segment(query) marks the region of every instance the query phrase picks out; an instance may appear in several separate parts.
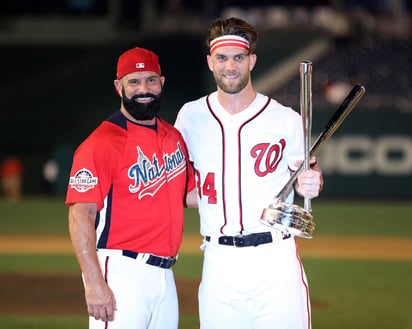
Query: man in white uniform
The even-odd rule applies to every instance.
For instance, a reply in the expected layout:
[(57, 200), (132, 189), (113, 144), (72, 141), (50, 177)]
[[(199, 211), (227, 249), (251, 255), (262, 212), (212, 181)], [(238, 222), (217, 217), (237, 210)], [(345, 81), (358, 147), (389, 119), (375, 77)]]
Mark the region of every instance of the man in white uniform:
[[(257, 35), (253, 27), (236, 17), (225, 20), (219, 19), (210, 26), (207, 42), (210, 48), (207, 63), (217, 83), (217, 91), (184, 105), (179, 113), (175, 124), (185, 139), (196, 172), (199, 210), (201, 221), (201, 233), (204, 237), (204, 259), (202, 279), (199, 291), (199, 308), (201, 329), (224, 329), (228, 328), (245, 329), (304, 329), (311, 329), (309, 293), (305, 274), (297, 250), (295, 239), (289, 235), (269, 228), (259, 222), (262, 212), (282, 188), (303, 159), (303, 133), (301, 117), (297, 112), (254, 90), (249, 76), (256, 62), (255, 50)], [(295, 188), (300, 195), (312, 198), (318, 196), (322, 182), (321, 170), (314, 162), (312, 168), (299, 174)], [(293, 204), (293, 190), (285, 201)]]

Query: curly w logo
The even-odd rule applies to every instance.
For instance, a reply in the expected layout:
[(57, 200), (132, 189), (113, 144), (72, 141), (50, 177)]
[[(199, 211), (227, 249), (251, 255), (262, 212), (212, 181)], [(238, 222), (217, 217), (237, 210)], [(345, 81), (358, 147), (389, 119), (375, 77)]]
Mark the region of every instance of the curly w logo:
[(271, 145), (268, 143), (262, 143), (257, 145), (252, 148), (251, 152), (251, 156), (256, 159), (254, 167), (255, 173), (260, 177), (264, 176), (275, 171), (277, 167), (283, 156), (283, 152), (286, 144), (284, 139), (281, 139), (278, 144)]

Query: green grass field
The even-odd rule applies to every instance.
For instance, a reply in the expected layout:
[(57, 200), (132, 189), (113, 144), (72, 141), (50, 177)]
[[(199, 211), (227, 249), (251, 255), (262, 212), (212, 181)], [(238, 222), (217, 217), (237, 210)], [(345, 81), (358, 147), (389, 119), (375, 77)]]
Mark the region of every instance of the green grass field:
[[(312, 312), (313, 329), (412, 329), (412, 261), (401, 261), (358, 259), (302, 258), (310, 285), (311, 299), (314, 306)], [(313, 238), (326, 236), (387, 237), (412, 239), (412, 202), (330, 200), (318, 199), (312, 202), (314, 219), (317, 225)], [(18, 203), (11, 203), (0, 199), (0, 236), (15, 235), (67, 235), (67, 209), (63, 199), (30, 198)], [(74, 255), (66, 254), (35, 255), (28, 252), (27, 254), (15, 254), (0, 253), (0, 272), (79, 273), (79, 269)], [(69, 316), (56, 314), (52, 316), (14, 316), (3, 314), (0, 318), (0, 328), (9, 329), (73, 329), (88, 328), (86, 315)], [(202, 256), (181, 253), (175, 268), (176, 277), (191, 279), (196, 281), (200, 280)], [(197, 234), (199, 228), (196, 210), (187, 210), (186, 217), (185, 235)], [(181, 316), (180, 329), (198, 329), (197, 314)]]

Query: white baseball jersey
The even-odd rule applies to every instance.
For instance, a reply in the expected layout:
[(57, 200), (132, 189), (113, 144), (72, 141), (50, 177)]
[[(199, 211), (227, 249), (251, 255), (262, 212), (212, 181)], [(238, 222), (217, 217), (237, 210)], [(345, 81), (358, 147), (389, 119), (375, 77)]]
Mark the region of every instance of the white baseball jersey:
[[(281, 232), (270, 229), (259, 222), (262, 212), (288, 181), (296, 161), (303, 159), (303, 133), (301, 117), (298, 113), (261, 94), (243, 111), (232, 115), (219, 104), (216, 92), (184, 105), (177, 117), (176, 126), (181, 132), (187, 144), (190, 159), (194, 165), (197, 181), (199, 211), (201, 222), (201, 233), (205, 238), (202, 247), (204, 254), (201, 283), (199, 287), (199, 317), (201, 327), (206, 329), (235, 328), (243, 329), (254, 328), (310, 329), (310, 309), (308, 288), (304, 271), (298, 255), (294, 238), (283, 239)], [(273, 242), (259, 245), (240, 248), (219, 243), (219, 237), (243, 235), (272, 231)], [(284, 201), (293, 203), (293, 190)]]
[[(301, 117), (296, 111), (280, 104), (274, 100), (259, 93), (256, 98), (248, 108), (238, 114), (230, 114), (218, 102), (217, 91), (209, 95), (185, 104), (179, 112), (175, 125), (183, 135), (189, 151), (190, 161), (194, 163), (198, 190), (199, 212), (201, 220), (201, 232), (203, 236), (234, 235), (268, 231), (267, 227), (258, 222), (264, 208), (268, 207), (273, 198), (288, 181), (292, 171), (296, 169), (295, 162), (303, 159), (303, 133)], [(293, 203), (293, 190), (284, 201)]]

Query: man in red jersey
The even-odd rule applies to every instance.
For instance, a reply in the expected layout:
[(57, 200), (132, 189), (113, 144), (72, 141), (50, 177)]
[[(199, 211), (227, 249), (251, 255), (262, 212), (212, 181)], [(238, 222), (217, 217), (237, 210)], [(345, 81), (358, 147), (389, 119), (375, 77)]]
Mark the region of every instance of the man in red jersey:
[(0, 168), (1, 186), (5, 196), (13, 201), (19, 201), (22, 197), (22, 183), (24, 168), (22, 163), (19, 158), (14, 156), (10, 156), (4, 160), (1, 164)]
[(104, 122), (79, 146), (74, 155), (66, 201), (69, 206), (69, 229), (73, 247), (83, 274), (87, 307), (90, 318), (89, 328), (125, 328), (176, 329), (178, 325), (178, 301), (172, 268), (182, 239), (184, 206), (196, 207), (195, 181), (184, 141), (176, 129), (158, 117), (165, 78), (161, 74), (157, 55), (148, 50), (136, 47), (125, 52), (119, 58), (117, 68), (117, 79), (113, 81), (116, 91), (121, 97), (121, 108)]

